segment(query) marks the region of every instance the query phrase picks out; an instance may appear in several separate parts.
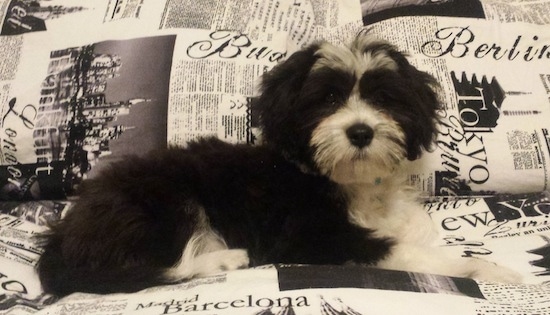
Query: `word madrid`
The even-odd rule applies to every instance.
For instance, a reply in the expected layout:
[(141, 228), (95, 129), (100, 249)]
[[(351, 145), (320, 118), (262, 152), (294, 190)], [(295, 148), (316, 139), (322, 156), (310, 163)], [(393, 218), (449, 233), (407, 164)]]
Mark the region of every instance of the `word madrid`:
[(306, 297), (305, 296), (272, 298), (258, 298), (251, 295), (229, 301), (220, 301), (200, 303), (199, 300), (199, 296), (198, 294), (192, 297), (180, 300), (173, 299), (165, 302), (157, 302), (141, 303), (136, 307), (136, 311), (158, 307), (162, 308), (163, 310), (161, 314), (175, 314), (179, 313), (207, 311), (227, 310), (243, 308), (264, 308), (309, 307), (310, 305)]
[(472, 56), (479, 59), (484, 58), (491, 58), (495, 60), (520, 60), (529, 61), (550, 59), (550, 43), (539, 43), (539, 36), (525, 36), (519, 35), (515, 38), (506, 36), (506, 44), (494, 43), (485, 43), (477, 40), (475, 33), (467, 27), (446, 27), (438, 30), (435, 34), (436, 40), (426, 42), (422, 46), (422, 51), (426, 56), (435, 58), (449, 55), (455, 58), (462, 58), (468, 56)]

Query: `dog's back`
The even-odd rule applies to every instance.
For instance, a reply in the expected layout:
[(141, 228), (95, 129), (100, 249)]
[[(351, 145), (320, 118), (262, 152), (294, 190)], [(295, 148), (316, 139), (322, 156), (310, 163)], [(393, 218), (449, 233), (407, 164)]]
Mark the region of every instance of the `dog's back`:
[[(37, 268), (45, 291), (61, 295), (77, 291), (105, 293), (123, 291), (128, 292), (181, 279), (167, 277), (167, 271), (180, 263), (190, 240), (198, 236), (224, 249), (239, 248), (247, 250), (251, 265), (282, 262), (289, 263), (327, 263), (338, 264), (364, 256), (361, 261), (376, 261), (387, 249), (386, 240), (370, 240), (366, 231), (349, 223), (345, 199), (335, 184), (320, 176), (302, 173), (298, 168), (267, 148), (226, 144), (214, 138), (191, 143), (187, 149), (175, 148), (160, 151), (144, 158), (134, 157), (115, 163), (96, 178), (87, 180), (75, 205), (61, 222), (53, 226), (51, 233), (45, 236), (44, 252)], [(198, 256), (210, 250), (202, 248), (211, 245), (203, 242), (192, 256)], [(366, 244), (355, 239), (363, 239), (372, 248), (379, 247), (380, 253), (364, 251)], [(179, 277), (193, 276), (199, 273), (187, 268)]]
[[(245, 156), (259, 150), (242, 146), (235, 150), (226, 150), (233, 147), (218, 140), (212, 139), (191, 143), (188, 149), (174, 148), (153, 152), (144, 157), (130, 156), (123, 160), (113, 163), (96, 177), (85, 181), (79, 189), (79, 197), (64, 219), (50, 227), (52, 231), (40, 236), (44, 251), (37, 266), (40, 279), (45, 291), (61, 295), (77, 291), (106, 293), (110, 292), (133, 291), (169, 280), (163, 278), (164, 271), (177, 263), (187, 242), (198, 228), (200, 212), (196, 205), (201, 203), (201, 199), (215, 201), (220, 198), (221, 190), (209, 192), (207, 182), (224, 175), (213, 172), (220, 160), (226, 162), (230, 159), (239, 159), (237, 152)], [(229, 181), (225, 186), (236, 184)]]

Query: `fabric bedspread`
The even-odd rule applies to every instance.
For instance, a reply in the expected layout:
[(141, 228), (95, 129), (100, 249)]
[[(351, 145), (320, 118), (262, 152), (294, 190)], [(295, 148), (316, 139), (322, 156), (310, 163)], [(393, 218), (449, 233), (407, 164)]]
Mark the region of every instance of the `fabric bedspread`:
[[(0, 229), (0, 314), (415, 314), (550, 314), (550, 163), (550, 1), (492, 0), (361, 0), (198, 0), (0, 0)], [(34, 268), (41, 251), (32, 235), (47, 230), (46, 223), (58, 220), (70, 207), (76, 187), (110, 162), (128, 154), (140, 154), (169, 145), (181, 145), (200, 136), (215, 135), (228, 142), (258, 144), (257, 117), (251, 102), (259, 76), (295, 51), (321, 38), (339, 44), (347, 43), (364, 27), (406, 52), (412, 64), (432, 74), (440, 84), (441, 122), (436, 145), (409, 169), (408, 183), (423, 192), (425, 208), (441, 232), (439, 244), (453, 256), (484, 258), (522, 273), (525, 284), (500, 284), (426, 274), (382, 270), (361, 266), (312, 266), (278, 265), (234, 271), (173, 285), (152, 288), (133, 294), (102, 295), (74, 294), (61, 300), (43, 293)]]

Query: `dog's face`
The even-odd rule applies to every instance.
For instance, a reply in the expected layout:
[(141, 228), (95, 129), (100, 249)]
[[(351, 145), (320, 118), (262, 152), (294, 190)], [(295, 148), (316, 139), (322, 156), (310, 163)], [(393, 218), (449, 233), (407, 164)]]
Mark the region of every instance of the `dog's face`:
[(312, 45), (294, 54), (263, 77), (261, 94), (257, 103), (264, 138), (268, 144), (283, 152), (288, 159), (342, 184), (361, 182), (372, 183), (390, 175), (404, 159), (414, 160), (420, 156), (422, 150), (430, 145), (435, 134), (436, 111), (438, 107), (437, 95), (432, 88), (434, 81), (431, 76), (412, 67), (403, 55), (387, 42), (362, 34), (348, 47), (338, 47), (325, 42)]

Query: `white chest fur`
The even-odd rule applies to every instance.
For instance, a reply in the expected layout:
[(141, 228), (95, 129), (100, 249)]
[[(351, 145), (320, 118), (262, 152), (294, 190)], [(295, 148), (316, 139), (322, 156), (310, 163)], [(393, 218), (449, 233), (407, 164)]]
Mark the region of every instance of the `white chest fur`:
[(354, 184), (347, 187), (347, 192), (351, 200), (349, 207), (350, 220), (360, 226), (368, 228), (374, 231), (376, 236), (393, 238), (400, 243), (411, 243), (421, 245), (431, 245), (437, 234), (434, 225), (431, 219), (417, 199), (417, 195), (413, 190), (402, 184), (391, 179), (387, 179), (375, 184)]

